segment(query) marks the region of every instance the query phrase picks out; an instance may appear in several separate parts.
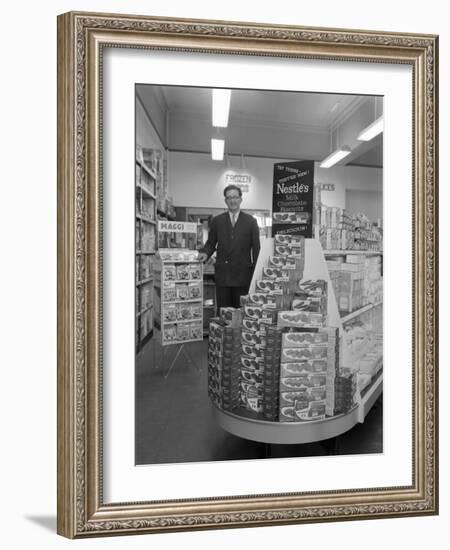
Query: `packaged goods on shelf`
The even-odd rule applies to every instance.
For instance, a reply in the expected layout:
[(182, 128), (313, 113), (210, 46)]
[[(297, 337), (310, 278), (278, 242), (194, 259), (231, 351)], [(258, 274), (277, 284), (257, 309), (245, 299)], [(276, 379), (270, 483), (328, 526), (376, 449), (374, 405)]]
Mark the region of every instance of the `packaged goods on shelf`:
[(349, 369), (342, 369), (341, 374), (335, 378), (335, 401), (334, 408), (335, 414), (340, 414), (349, 412), (354, 406), (356, 401), (355, 400), (357, 385), (357, 376), (356, 372)]
[(328, 361), (324, 359), (316, 359), (312, 360), (303, 360), (291, 362), (284, 362), (280, 364), (280, 376), (285, 377), (295, 377), (306, 374), (316, 374), (327, 373), (328, 367)]
[(316, 327), (323, 326), (324, 322), (324, 315), (320, 313), (314, 313), (307, 311), (294, 311), (291, 310), (287, 311), (282, 311), (278, 312), (278, 327)]
[(163, 334), (163, 338), (165, 342), (177, 341), (177, 329), (176, 325), (172, 324), (167, 324), (162, 326), (164, 327)]
[(232, 410), (239, 405), (240, 395), (240, 373), (241, 369), (240, 358), (241, 354), (240, 345), (239, 330), (227, 325), (219, 318), (214, 318), (210, 320), (209, 333), (208, 368), (208, 388), (213, 400), (217, 405), (225, 410)]
[[(192, 319), (192, 308), (190, 303), (185, 303), (187, 304), (175, 304), (176, 314), (176, 320), (187, 320)], [(167, 311), (172, 307), (174, 306), (168, 305), (165, 309)]]
[(256, 292), (264, 293), (268, 293), (270, 292), (276, 294), (282, 294), (283, 290), (283, 283), (275, 280), (265, 279), (267, 280), (257, 280), (255, 284), (255, 288)]
[[(161, 341), (163, 345), (203, 339), (203, 315), (202, 280), (202, 266), (198, 261), (198, 252), (185, 249), (164, 249), (159, 250), (153, 263), (155, 295), (155, 326), (161, 327)], [(191, 280), (191, 274), (195, 271), (191, 269), (192, 264), (196, 264), (196, 270), (200, 271), (200, 279)], [(170, 329), (167, 335), (165, 333), (166, 329)]]
[(288, 245), (292, 247), (301, 247), (304, 255), (304, 248), (305, 244), (304, 237), (296, 235), (283, 234), (277, 233), (274, 238), (275, 245), (279, 244), (282, 245)]
[(140, 318), (140, 332), (141, 338), (145, 338), (151, 331), (153, 327), (153, 312), (150, 308), (142, 314)]
[(177, 308), (176, 304), (171, 304), (164, 308), (163, 323), (173, 322), (177, 320)]
[(280, 407), (279, 422), (294, 422), (322, 420), (325, 419), (325, 401), (316, 401), (309, 396), (307, 391), (301, 392), (292, 392), (289, 394), (283, 393), (285, 394), (280, 395)]
[(198, 251), (194, 250), (184, 249), (174, 249), (160, 248), (158, 251), (158, 257), (164, 262), (194, 262), (198, 261)]
[(177, 293), (175, 283), (167, 283), (164, 285), (162, 298), (164, 302), (168, 302), (175, 301), (177, 298)]
[(282, 331), (274, 327), (268, 327), (266, 340), (267, 344), (266, 350), (268, 350), (267, 356), (264, 362), (263, 389), (263, 417), (268, 421), (279, 421), (279, 390), (280, 368), (282, 337)]
[(166, 283), (170, 281), (174, 281), (177, 279), (176, 266), (173, 264), (164, 264), (163, 267), (163, 276), (165, 283)]
[(190, 338), (190, 332), (188, 324), (178, 324), (177, 327), (177, 339), (178, 341), (182, 341), (189, 340)]
[(274, 255), (269, 258), (268, 267), (276, 268), (280, 268), (284, 270), (293, 270), (300, 269), (302, 265), (302, 259), (298, 257), (290, 256), (284, 256)]
[(313, 388), (323, 388), (323, 393), (320, 392), (315, 394), (317, 400), (325, 400), (326, 373), (321, 374), (315, 373), (314, 374), (307, 373), (296, 376), (280, 377), (280, 395), (284, 392), (301, 391)]
[(382, 237), (381, 230), (374, 224), (363, 214), (350, 215), (346, 210), (335, 207), (330, 207), (322, 204), (320, 205), (315, 205), (313, 231), (314, 238), (320, 240), (323, 250), (361, 250), (378, 251), (382, 249)]
[(201, 278), (201, 269), (199, 265), (197, 264), (189, 264), (190, 276), (189, 278), (192, 280), (200, 280)]
[(279, 223), (286, 224), (304, 224), (308, 223), (311, 215), (307, 212), (273, 212), (272, 215), (273, 223), (275, 224)]
[(274, 309), (277, 308), (281, 308), (283, 301), (283, 294), (279, 293), (279, 294), (275, 293), (278, 291), (271, 291), (267, 292), (261, 292), (249, 293), (248, 298), (248, 304), (251, 306), (259, 306), (263, 308), (270, 308)]
[[(383, 340), (380, 325), (382, 321), (382, 311), (381, 307), (367, 313), (367, 317), (375, 323), (359, 321), (345, 326), (346, 350), (347, 354), (346, 357), (347, 367), (351, 367), (355, 371), (362, 374), (369, 374), (373, 376), (382, 368), (383, 346)], [(376, 317), (380, 318), (377, 321)]]
[(189, 264), (180, 264), (176, 266), (176, 279), (179, 280), (188, 280), (190, 277), (190, 271), (188, 265)]
[(189, 300), (190, 297), (189, 288), (188, 284), (182, 283), (176, 285), (176, 299), (179, 300)]
[(289, 362), (309, 360), (324, 359), (328, 359), (328, 344), (320, 344), (316, 345), (311, 345), (303, 347), (282, 347), (281, 362)]
[(141, 239), (140, 224), (139, 220), (136, 220), (135, 229), (135, 237), (136, 249), (139, 250), (140, 250), (141, 246)]
[(237, 328), (239, 328), (241, 324), (242, 320), (242, 311), (240, 308), (226, 307), (221, 307), (219, 313), (220, 319), (225, 323), (230, 326)]
[(141, 280), (146, 279), (152, 276), (152, 264), (153, 256), (151, 255), (141, 255), (140, 258), (140, 278)]
[(146, 284), (141, 286), (140, 293), (141, 291), (141, 309), (145, 309), (149, 307), (152, 303), (153, 286), (150, 282)]
[(324, 331), (311, 332), (307, 332), (303, 331), (299, 332), (287, 332), (282, 335), (282, 347), (307, 347), (311, 345), (318, 344), (328, 344), (328, 332)]
[(279, 268), (277, 268), (263, 267), (263, 279), (271, 279), (277, 281), (288, 281), (289, 279), (289, 275), (290, 271)]
[(154, 225), (143, 224), (143, 230), (140, 235), (141, 239), (141, 250), (145, 252), (154, 252), (156, 245), (156, 240), (155, 229)]
[(202, 294), (202, 287), (200, 282), (196, 282), (192, 281), (188, 283), (189, 297), (191, 299), (196, 299), (201, 298)]
[(203, 308), (201, 304), (196, 303), (192, 303), (190, 304), (191, 312), (191, 317), (194, 319), (200, 319), (202, 318)]
[[(328, 326), (328, 282), (324, 279), (303, 279), (304, 261), (304, 238), (299, 238), (296, 244), (301, 253), (296, 256), (292, 254), (294, 238), (290, 235), (277, 235), (274, 240), (274, 255), (269, 255), (268, 264), (262, 268), (262, 276), (254, 284), (254, 290), (241, 299), (241, 309), (226, 308), (220, 311), (220, 324), (210, 322), (210, 340), (209, 349), (211, 380), (208, 385), (217, 405), (222, 407), (224, 393), (222, 372), (232, 364), (239, 364), (239, 369), (234, 371), (234, 380), (239, 389), (238, 404), (232, 399), (238, 415), (240, 407), (246, 410), (245, 415), (274, 422), (305, 422), (324, 419), (352, 406), (355, 376), (341, 369), (342, 339), (339, 328)], [(350, 262), (340, 258), (334, 262), (336, 275), (330, 277), (333, 287), (353, 296), (362, 295), (362, 275), (367, 267), (364, 260), (350, 256)], [(329, 214), (333, 224), (345, 224), (347, 219), (342, 211), (336, 210)], [(374, 355), (366, 355), (364, 365), (367, 369)], [(231, 330), (232, 339), (226, 342), (225, 329)], [(237, 395), (228, 389), (228, 395)], [(343, 264), (350, 266), (341, 269)]]
[(154, 207), (152, 203), (153, 199), (149, 200), (143, 200), (142, 203), (142, 209), (141, 213), (144, 219), (145, 219), (153, 221), (154, 219)]

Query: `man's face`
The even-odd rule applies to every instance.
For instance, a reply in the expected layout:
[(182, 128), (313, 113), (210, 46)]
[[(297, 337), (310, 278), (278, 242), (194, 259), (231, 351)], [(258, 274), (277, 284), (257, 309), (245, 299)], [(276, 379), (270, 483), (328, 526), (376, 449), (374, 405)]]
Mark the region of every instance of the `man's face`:
[(225, 199), (228, 209), (232, 212), (236, 212), (239, 210), (241, 202), (242, 202), (242, 197), (240, 196), (238, 191), (234, 189), (227, 192)]

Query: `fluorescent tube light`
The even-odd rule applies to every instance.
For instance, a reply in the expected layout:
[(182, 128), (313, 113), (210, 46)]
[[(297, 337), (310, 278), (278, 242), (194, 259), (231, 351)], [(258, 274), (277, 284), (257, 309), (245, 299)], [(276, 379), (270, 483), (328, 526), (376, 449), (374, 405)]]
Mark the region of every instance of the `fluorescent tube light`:
[(211, 152), (212, 160), (216, 160), (219, 161), (223, 160), (224, 154), (224, 143), (225, 143), (223, 139), (216, 139), (212, 138), (211, 141)]
[(212, 100), (212, 125), (215, 127), (227, 127), (228, 123), (230, 104), (231, 94), (231, 90), (227, 89), (213, 89)]
[(332, 166), (350, 154), (351, 150), (348, 146), (343, 146), (332, 153), (321, 162), (320, 167), (323, 168), (328, 168)]
[(358, 135), (357, 139), (361, 141), (369, 141), (379, 134), (383, 131), (384, 122), (382, 115), (366, 128)]

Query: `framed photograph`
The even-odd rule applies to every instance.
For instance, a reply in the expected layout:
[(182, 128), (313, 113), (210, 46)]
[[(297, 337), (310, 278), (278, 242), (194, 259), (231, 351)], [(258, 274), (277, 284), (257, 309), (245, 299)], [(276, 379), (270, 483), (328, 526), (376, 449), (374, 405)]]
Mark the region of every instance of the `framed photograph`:
[(428, 35), (72, 12), (58, 17), (58, 533), (71, 538), (95, 536), (438, 514), (438, 275), (438, 140), (438, 37)]

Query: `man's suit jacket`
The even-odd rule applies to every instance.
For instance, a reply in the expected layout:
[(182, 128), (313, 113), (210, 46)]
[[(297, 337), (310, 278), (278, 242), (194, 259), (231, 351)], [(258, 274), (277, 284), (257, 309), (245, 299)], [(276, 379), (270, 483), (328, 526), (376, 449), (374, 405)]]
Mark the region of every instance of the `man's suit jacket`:
[(208, 239), (201, 251), (206, 253), (209, 257), (216, 251), (215, 277), (217, 286), (247, 286), (250, 282), (260, 249), (259, 229), (255, 218), (241, 210), (237, 221), (233, 229), (228, 211), (213, 218), (210, 227)]

